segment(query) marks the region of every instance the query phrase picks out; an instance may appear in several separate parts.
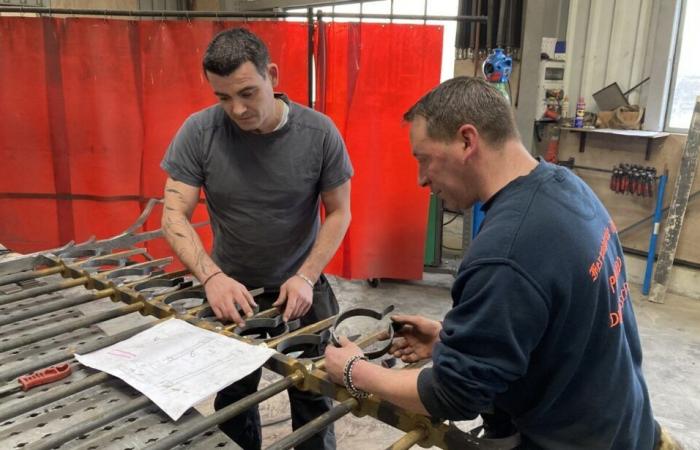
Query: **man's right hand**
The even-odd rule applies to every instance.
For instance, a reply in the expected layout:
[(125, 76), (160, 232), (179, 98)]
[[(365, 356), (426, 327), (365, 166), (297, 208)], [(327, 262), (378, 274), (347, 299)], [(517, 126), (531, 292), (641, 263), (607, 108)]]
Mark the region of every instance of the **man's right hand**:
[(236, 304), (246, 317), (251, 317), (256, 304), (251, 294), (242, 284), (222, 273), (216, 275), (209, 279), (205, 286), (205, 291), (208, 302), (217, 318), (221, 320), (233, 321), (240, 326), (245, 326), (244, 320), (236, 307)]
[(390, 318), (395, 322), (404, 325), (396, 334), (397, 338), (393, 342), (392, 346), (389, 351), (394, 357), (399, 358), (406, 363), (411, 363), (432, 357), (433, 346), (440, 340), (439, 336), (442, 326), (440, 322), (428, 319), (415, 315), (395, 315)]

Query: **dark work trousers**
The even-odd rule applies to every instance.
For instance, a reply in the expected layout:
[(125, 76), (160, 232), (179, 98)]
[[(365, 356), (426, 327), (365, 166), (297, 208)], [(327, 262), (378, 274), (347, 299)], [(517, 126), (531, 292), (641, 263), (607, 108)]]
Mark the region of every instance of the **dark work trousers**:
[[(260, 413), (257, 405), (218, 426), (221, 430), (245, 450), (259, 450), (262, 446)], [(332, 402), (328, 398), (289, 387), (288, 391), (291, 408), (292, 427), (296, 430), (320, 415), (330, 410)], [(339, 309), (337, 301), (330, 285), (325, 276), (321, 275), (313, 290), (313, 305), (307, 314), (301, 318), (301, 326), (305, 326), (331, 316), (338, 313)], [(223, 408), (257, 391), (258, 386), (263, 370), (259, 369), (219, 392), (216, 397), (214, 404), (216, 410)], [(294, 448), (301, 450), (308, 450), (335, 449), (336, 445), (333, 425), (330, 425)], [(264, 294), (255, 298), (260, 307), (261, 311), (271, 308), (272, 303), (277, 299), (278, 293), (268, 295)]]

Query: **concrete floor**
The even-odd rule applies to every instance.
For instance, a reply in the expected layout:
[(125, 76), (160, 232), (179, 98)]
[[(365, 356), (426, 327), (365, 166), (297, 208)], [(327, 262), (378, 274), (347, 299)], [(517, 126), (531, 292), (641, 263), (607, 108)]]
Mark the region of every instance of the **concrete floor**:
[[(645, 300), (639, 284), (631, 283), (633, 300), (644, 352), (644, 370), (656, 419), (664, 426), (689, 450), (700, 450), (700, 367), (697, 363), (700, 359), (700, 300), (668, 293), (665, 304), (654, 304)], [(342, 309), (363, 306), (379, 310), (390, 304), (395, 305), (397, 312), (422, 315), (440, 320), (451, 307), (450, 288), (454, 278), (448, 274), (425, 273), (423, 281), (410, 281), (382, 280), (378, 288), (371, 288), (366, 281), (351, 281), (329, 276)], [(404, 433), (372, 418), (347, 416), (336, 422), (338, 450), (382, 449), (399, 439)], [(457, 267), (460, 251), (462, 226), (460, 216), (443, 230), (443, 254), (447, 266)], [(260, 405), (263, 423), (286, 418), (290, 412), (286, 394), (282, 393)], [(292, 431), (289, 420), (263, 428), (264, 447)], [(266, 371), (262, 383), (267, 383), (278, 378), (276, 374)], [(470, 429), (481, 422), (477, 421), (458, 424), (464, 429)], [(628, 266), (638, 271), (634, 261), (628, 261)], [(208, 403), (201, 410), (206, 413), (211, 408)], [(445, 221), (450, 218), (446, 212)]]
[[(644, 370), (657, 420), (671, 431), (688, 449), (700, 449), (700, 427), (697, 423), (700, 413), (700, 368), (696, 363), (700, 355), (700, 302), (672, 294), (668, 295), (666, 304), (660, 305), (644, 301), (638, 285), (632, 285), (632, 294), (644, 350)], [(330, 277), (342, 309), (358, 306), (364, 306), (380, 309), (389, 304), (394, 304), (400, 312), (421, 314), (436, 319), (441, 318), (449, 310), (451, 303), (449, 288), (453, 279), (451, 275), (425, 274), (425, 281), (413, 282), (382, 280), (378, 288), (371, 288), (365, 281), (350, 281)], [(350, 416), (342, 419), (336, 424), (338, 449), (376, 449), (385, 448), (402, 436), (402, 432), (381, 423), (371, 418), (358, 418)], [(288, 413), (287, 395), (280, 395), (269, 400), (261, 406), (263, 422), (285, 417)], [(264, 432), (265, 445), (273, 442), (291, 431), (291, 425), (289, 421), (265, 427)], [(277, 378), (275, 374), (268, 373), (264, 376), (268, 382)]]

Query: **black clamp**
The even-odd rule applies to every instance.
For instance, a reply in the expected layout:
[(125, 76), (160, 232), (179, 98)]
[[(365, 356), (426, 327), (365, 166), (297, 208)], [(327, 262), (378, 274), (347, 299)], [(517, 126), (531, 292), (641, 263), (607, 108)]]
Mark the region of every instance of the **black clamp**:
[[(183, 277), (171, 278), (158, 278), (145, 281), (134, 285), (133, 288), (147, 299), (151, 299), (157, 296), (173, 293), (192, 286), (194, 282), (190, 281), (186, 281)], [(176, 300), (174, 297), (165, 302), (169, 304)]]
[(254, 338), (265, 341), (282, 336), (299, 328), (300, 324), (299, 319), (287, 322), (283, 321), (283, 316), (279, 315), (273, 318), (256, 318), (245, 320), (245, 326), (241, 327), (237, 327), (233, 330), (234, 334), (241, 336), (254, 336)]
[[(331, 342), (337, 347), (341, 347), (341, 345), (335, 331), (342, 322), (352, 317), (367, 317), (375, 319), (379, 321), (394, 310), (394, 305), (390, 305), (380, 312), (366, 308), (354, 308), (341, 313), (336, 319), (333, 325), (330, 337)], [(389, 337), (386, 344), (377, 350), (370, 352), (365, 352), (365, 356), (369, 359), (375, 359), (380, 357), (387, 353), (392, 344), (395, 332), (402, 327), (398, 322), (392, 322), (388, 329)]]
[(325, 330), (318, 334), (303, 334), (290, 337), (282, 341), (277, 345), (276, 350), (280, 353), (287, 355), (297, 352), (302, 352), (295, 358), (300, 358), (309, 359), (315, 361), (324, 357), (325, 348), (329, 342), (331, 333), (330, 330)]

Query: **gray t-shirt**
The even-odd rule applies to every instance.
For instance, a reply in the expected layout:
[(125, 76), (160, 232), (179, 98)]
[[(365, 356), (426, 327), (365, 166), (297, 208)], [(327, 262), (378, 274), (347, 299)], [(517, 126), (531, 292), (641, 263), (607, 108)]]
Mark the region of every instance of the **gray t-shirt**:
[(344, 143), (337, 129), (327, 116), (289, 100), (284, 96), (278, 96), (289, 105), (288, 122), (278, 130), (265, 134), (256, 134), (240, 130), (218, 104), (191, 115), (174, 137), (160, 165), (175, 180), (204, 189), (214, 236), (212, 257), (223, 271), (249, 287), (277, 287), (296, 272), (308, 255), (317, 235), (320, 224), (319, 213), (320, 193), (340, 186), (354, 174)]

